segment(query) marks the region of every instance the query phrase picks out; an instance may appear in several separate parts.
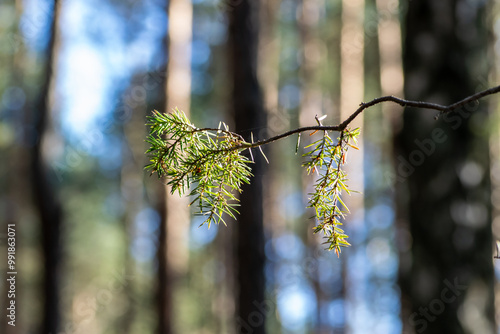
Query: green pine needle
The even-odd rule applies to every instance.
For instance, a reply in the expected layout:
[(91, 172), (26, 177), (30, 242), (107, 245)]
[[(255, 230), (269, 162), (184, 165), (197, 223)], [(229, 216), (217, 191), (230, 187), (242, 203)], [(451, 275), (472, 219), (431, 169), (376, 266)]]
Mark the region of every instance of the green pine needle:
[[(252, 161), (240, 153), (257, 146), (263, 156), (268, 161), (259, 143), (247, 142), (239, 135), (230, 131), (228, 126), (221, 122), (218, 129), (198, 128), (191, 123), (184, 112), (174, 108), (173, 113), (163, 114), (156, 111), (148, 118), (149, 134), (146, 141), (150, 146), (147, 152), (150, 162), (145, 168), (160, 177), (167, 177), (172, 193), (176, 192), (181, 196), (187, 193), (195, 199), (188, 205), (197, 207), (196, 214), (206, 217), (202, 224), (221, 223), (226, 224), (224, 217), (228, 216), (236, 220), (238, 201), (236, 194), (241, 192), (243, 183), (250, 183)], [(308, 207), (314, 208), (317, 224), (313, 229), (314, 233), (323, 233), (328, 250), (334, 250), (338, 257), (342, 247), (351, 246), (346, 240), (348, 237), (340, 227), (341, 221), (349, 211), (341, 196), (343, 192), (349, 194), (351, 190), (347, 186), (347, 176), (342, 167), (345, 163), (345, 158), (349, 148), (357, 149), (355, 140), (359, 135), (359, 127), (353, 130), (344, 129), (335, 142), (325, 130), (322, 138), (305, 147), (310, 150), (302, 156), (306, 159), (303, 164), (309, 174), (317, 175), (314, 190), (309, 199)], [(296, 152), (300, 143), (300, 132), (297, 139)]]

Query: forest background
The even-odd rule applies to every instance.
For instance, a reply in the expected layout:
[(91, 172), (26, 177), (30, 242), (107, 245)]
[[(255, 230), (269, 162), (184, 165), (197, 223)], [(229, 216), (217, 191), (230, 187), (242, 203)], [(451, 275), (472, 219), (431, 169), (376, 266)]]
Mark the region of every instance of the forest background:
[[(495, 260), (495, 240), (500, 239), (500, 156), (497, 97), (491, 95), (435, 120), (437, 112), (385, 103), (368, 108), (352, 125), (361, 129), (358, 150), (350, 150), (346, 166), (353, 195), (344, 197), (351, 211), (343, 226), (352, 244), (339, 255), (325, 250), (321, 237), (312, 233), (315, 223), (306, 204), (315, 179), (301, 168), (303, 148), (295, 154), (296, 138), (288, 138), (265, 147), (268, 164), (256, 153), (253, 182), (241, 194), (241, 217), (225, 225), (199, 226), (203, 218), (193, 215), (188, 199), (170, 195), (167, 182), (143, 170), (147, 163), (147, 117), (155, 109), (166, 113), (177, 107), (187, 113), (197, 127), (217, 127), (221, 120), (247, 138), (264, 139), (300, 126), (316, 125), (315, 116), (328, 115), (322, 123), (335, 126), (352, 114), (360, 104), (384, 94), (447, 105), (498, 84), (500, 20), (497, 2), (473, 0), (329, 0), (162, 0), (55, 1), (17, 0), (0, 4), (0, 269), (1, 333), (500, 333), (500, 260)], [(12, 235), (15, 239), (14, 267), (8, 262)], [(302, 135), (303, 147), (320, 135)], [(7, 309), (14, 300), (15, 327)]]

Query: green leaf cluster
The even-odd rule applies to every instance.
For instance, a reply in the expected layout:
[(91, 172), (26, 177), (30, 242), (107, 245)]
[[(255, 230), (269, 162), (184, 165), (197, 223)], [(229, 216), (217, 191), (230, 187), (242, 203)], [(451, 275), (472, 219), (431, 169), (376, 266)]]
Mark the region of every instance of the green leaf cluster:
[(234, 218), (238, 212), (236, 208), (239, 204), (235, 192), (241, 192), (242, 183), (249, 183), (251, 175), (250, 160), (240, 153), (249, 147), (242, 137), (230, 131), (225, 123), (220, 123), (219, 129), (208, 129), (198, 128), (193, 125), (182, 111), (175, 109), (172, 113), (162, 114), (156, 111), (147, 119), (150, 131), (146, 141), (152, 146), (146, 151), (150, 158), (150, 163), (145, 167), (160, 177), (167, 176), (172, 193), (176, 192), (181, 196), (189, 191), (189, 196), (194, 198), (190, 205), (196, 205), (198, 209), (196, 213), (207, 217), (202, 224), (225, 223), (223, 215), (226, 214)]
[(341, 251), (341, 247), (346, 247), (351, 245), (346, 241), (348, 237), (340, 227), (342, 225), (341, 220), (350, 211), (342, 199), (342, 192), (350, 194), (350, 190), (347, 184), (347, 173), (341, 168), (345, 164), (347, 151), (351, 147), (357, 149), (356, 145), (356, 139), (359, 135), (359, 127), (353, 130), (347, 129), (342, 131), (336, 141), (331, 138), (325, 130), (322, 138), (307, 146), (311, 150), (302, 155), (307, 159), (303, 164), (309, 174), (317, 174), (318, 176), (314, 185), (314, 192), (310, 194), (309, 205), (307, 206), (315, 209), (315, 217), (318, 223), (313, 229), (314, 233), (323, 232), (328, 246), (328, 250), (334, 250), (338, 257)]
[[(202, 224), (225, 223), (223, 216), (227, 215), (235, 219), (239, 202), (236, 194), (241, 192), (243, 183), (249, 183), (251, 175), (250, 159), (240, 153), (250, 150), (258, 147), (263, 153), (260, 146), (275, 140), (275, 138), (259, 142), (247, 142), (239, 135), (230, 131), (226, 124), (220, 123), (218, 128), (196, 128), (181, 110), (175, 109), (172, 113), (162, 114), (156, 111), (148, 118), (149, 134), (146, 141), (151, 145), (147, 152), (151, 162), (145, 167), (160, 177), (167, 177), (172, 193), (176, 192), (181, 196), (187, 193), (193, 200), (190, 205), (197, 205), (197, 213), (206, 217)], [(314, 228), (314, 233), (323, 232), (329, 250), (334, 250), (338, 257), (342, 248), (351, 245), (346, 241), (348, 237), (341, 228), (341, 221), (349, 211), (342, 198), (343, 193), (351, 194), (347, 184), (347, 176), (342, 167), (345, 163), (348, 148), (356, 148), (356, 139), (359, 134), (359, 127), (353, 130), (343, 129), (337, 139), (333, 140), (325, 129), (321, 138), (305, 148), (310, 150), (302, 156), (306, 157), (303, 165), (309, 174), (318, 174), (313, 191), (310, 195), (308, 207), (314, 208), (317, 224)], [(300, 132), (299, 133), (296, 150), (299, 146)], [(277, 137), (283, 138), (286, 134)]]

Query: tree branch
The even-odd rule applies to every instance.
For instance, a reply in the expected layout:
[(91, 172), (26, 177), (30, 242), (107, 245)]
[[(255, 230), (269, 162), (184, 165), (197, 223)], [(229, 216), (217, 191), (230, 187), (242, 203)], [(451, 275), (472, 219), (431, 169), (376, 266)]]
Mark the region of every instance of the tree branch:
[(344, 121), (338, 125), (332, 126), (311, 126), (298, 128), (278, 135), (267, 139), (258, 141), (254, 143), (244, 143), (233, 149), (252, 148), (268, 144), (291, 135), (308, 131), (342, 131), (361, 113), (366, 109), (383, 102), (392, 102), (398, 104), (403, 107), (412, 107), (436, 110), (441, 112), (438, 116), (442, 114), (448, 113), (471, 102), (476, 101), (486, 96), (500, 92), (500, 85), (477, 93), (465, 98), (462, 100), (447, 106), (428, 102), (414, 101), (404, 99), (393, 96), (385, 96), (373, 99), (369, 102), (360, 104), (359, 108)]
[[(351, 192), (346, 184), (347, 176), (342, 167), (345, 163), (345, 155), (348, 147), (357, 148), (349, 141), (355, 142), (359, 133), (358, 129), (351, 130), (346, 127), (366, 109), (383, 102), (392, 102), (404, 107), (424, 108), (440, 111), (437, 116), (450, 112), (486, 96), (500, 92), (500, 85), (480, 92), (447, 106), (433, 103), (407, 100), (392, 96), (380, 97), (359, 105), (356, 111), (341, 123), (334, 126), (324, 126), (321, 122), (322, 117), (314, 117), (319, 125), (298, 128), (267, 139), (254, 142), (252, 135), (249, 143), (239, 134), (231, 132), (225, 124), (221, 123), (218, 128), (198, 128), (191, 124), (184, 113), (176, 109), (170, 114), (161, 114), (155, 111), (149, 118), (151, 129), (147, 139), (151, 146), (145, 153), (152, 153), (151, 162), (146, 168), (158, 173), (159, 177), (166, 175), (171, 179), (172, 193), (178, 191), (180, 195), (192, 189), (189, 195), (196, 197), (191, 204), (197, 203), (200, 215), (209, 215), (203, 223), (224, 222), (223, 213), (236, 219), (238, 200), (233, 191), (241, 192), (243, 183), (249, 183), (251, 175), (250, 160), (240, 153), (258, 147), (263, 155), (262, 146), (292, 135), (308, 131), (324, 131), (323, 138), (305, 147), (308, 151), (303, 155), (307, 159), (302, 165), (307, 168), (308, 173), (317, 172), (318, 176), (308, 207), (314, 207), (318, 224), (314, 229), (314, 233), (323, 232), (330, 250), (334, 249), (338, 256), (341, 247), (346, 247), (350, 244), (345, 240), (348, 236), (338, 227), (342, 224), (340, 220), (348, 210), (341, 198), (341, 191)], [(339, 131), (340, 135), (336, 143), (328, 136), (328, 131)], [(346, 209), (341, 210), (340, 205)]]

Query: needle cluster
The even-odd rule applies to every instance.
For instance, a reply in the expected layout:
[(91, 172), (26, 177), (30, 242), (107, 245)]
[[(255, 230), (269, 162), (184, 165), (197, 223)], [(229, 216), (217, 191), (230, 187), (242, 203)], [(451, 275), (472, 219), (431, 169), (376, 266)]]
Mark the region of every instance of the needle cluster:
[(346, 247), (351, 245), (346, 241), (348, 237), (340, 227), (342, 225), (341, 220), (350, 211), (342, 199), (342, 193), (350, 194), (351, 190), (347, 186), (347, 174), (342, 168), (346, 161), (347, 152), (349, 148), (359, 149), (355, 146), (357, 136), (359, 136), (359, 127), (353, 130), (347, 129), (340, 132), (340, 135), (335, 142), (325, 130), (322, 138), (307, 146), (311, 150), (303, 155), (306, 159), (303, 165), (309, 174), (317, 174), (318, 176), (314, 185), (314, 192), (309, 194), (310, 195), (308, 207), (314, 208), (317, 224), (313, 229), (314, 233), (322, 232), (327, 240), (328, 250), (334, 250), (338, 257), (342, 247)]
[[(262, 146), (268, 142), (247, 142), (239, 135), (230, 131), (226, 124), (220, 123), (218, 129), (206, 128), (198, 128), (192, 124), (183, 112), (176, 109), (170, 114), (162, 114), (156, 111), (148, 118), (150, 131), (146, 141), (151, 145), (147, 152), (151, 162), (145, 167), (160, 177), (167, 177), (172, 193), (176, 192), (181, 196), (187, 193), (193, 200), (190, 205), (195, 205), (197, 209), (196, 213), (207, 217), (201, 225), (224, 222), (224, 214), (236, 219), (239, 202), (236, 194), (241, 192), (242, 183), (250, 183), (252, 160), (241, 154), (246, 150)], [(303, 165), (309, 174), (317, 173), (318, 177), (309, 201), (309, 207), (315, 208), (315, 214), (318, 224), (314, 229), (314, 233), (323, 232), (329, 250), (334, 250), (338, 256), (341, 247), (350, 246), (346, 240), (347, 236), (340, 227), (340, 220), (349, 211), (341, 198), (342, 192), (349, 193), (346, 173), (342, 170), (348, 148), (354, 146), (359, 130), (342, 129), (340, 137), (334, 142), (325, 130), (322, 138), (306, 147), (309, 151), (303, 155), (306, 159)]]
[[(392, 96), (383, 96), (361, 104), (358, 109), (340, 124), (332, 126), (323, 126), (320, 121), (325, 117), (315, 118), (319, 125), (298, 128), (264, 140), (247, 142), (239, 135), (230, 131), (225, 123), (220, 123), (217, 129), (195, 127), (181, 110), (175, 109), (171, 114), (162, 114), (156, 111), (149, 118), (150, 132), (146, 140), (151, 146), (146, 153), (150, 155), (150, 163), (145, 167), (160, 177), (167, 176), (172, 193), (177, 192), (181, 196), (188, 192), (194, 199), (190, 205), (195, 204), (198, 209), (197, 213), (207, 217), (202, 224), (220, 223), (225, 213), (236, 220), (238, 199), (234, 193), (240, 193), (242, 184), (250, 182), (251, 173), (250, 160), (241, 153), (248, 149), (251, 157), (253, 148), (259, 148), (267, 162), (261, 146), (298, 133), (297, 150), (300, 142), (301, 132), (323, 131), (323, 137), (305, 148), (311, 148), (304, 156), (306, 160), (303, 164), (309, 174), (317, 173), (318, 177), (309, 201), (308, 207), (314, 208), (317, 224), (314, 228), (314, 233), (323, 232), (329, 250), (334, 250), (338, 256), (342, 248), (350, 245), (346, 240), (347, 236), (341, 228), (341, 221), (349, 211), (342, 199), (342, 193), (350, 194), (351, 190), (347, 186), (347, 176), (342, 167), (345, 163), (348, 148), (356, 148), (356, 139), (359, 135), (359, 128), (351, 130), (347, 127), (354, 119), (367, 109), (379, 103), (390, 102), (409, 107), (438, 110), (440, 115), (452, 112), (483, 97), (500, 92), (500, 85), (477, 93), (447, 106), (426, 102), (407, 100)], [(335, 142), (328, 134), (329, 131), (338, 131), (340, 135)]]
[(202, 224), (207, 224), (224, 222), (223, 214), (226, 214), (235, 219), (238, 212), (236, 208), (239, 204), (234, 192), (241, 192), (242, 183), (249, 183), (251, 175), (250, 160), (240, 153), (247, 149), (248, 144), (237, 134), (230, 132), (226, 124), (220, 123), (218, 129), (202, 129), (194, 126), (182, 111), (175, 109), (172, 113), (162, 114), (156, 111), (149, 118), (150, 131), (146, 141), (152, 146), (146, 152), (150, 157), (150, 164), (145, 167), (160, 177), (167, 176), (172, 194), (176, 192), (181, 196), (188, 192), (190, 197), (194, 198), (190, 205), (195, 205), (197, 209), (196, 213), (207, 217)]

